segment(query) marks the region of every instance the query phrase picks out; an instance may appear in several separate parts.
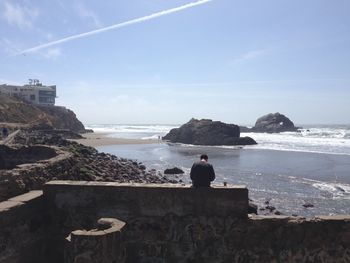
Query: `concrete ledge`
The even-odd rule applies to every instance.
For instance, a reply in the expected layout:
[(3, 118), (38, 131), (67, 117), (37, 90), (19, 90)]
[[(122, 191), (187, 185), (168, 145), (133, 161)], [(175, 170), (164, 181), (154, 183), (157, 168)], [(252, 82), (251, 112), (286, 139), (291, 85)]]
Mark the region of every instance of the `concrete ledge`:
[(11, 198), (6, 201), (0, 202), (0, 227), (8, 224), (12, 224), (20, 218), (29, 218), (36, 214), (39, 210), (41, 212), (43, 208), (43, 191), (33, 191)]
[(82, 211), (102, 217), (113, 217), (125, 220), (132, 218), (146, 216), (164, 216), (168, 214), (174, 214), (180, 216), (190, 215), (203, 216), (228, 216), (242, 218), (247, 218), (248, 204), (248, 189), (244, 186), (221, 186), (209, 188), (192, 188), (188, 186), (168, 184), (125, 184), (105, 182), (59, 181), (52, 181), (44, 185), (44, 195), (49, 207), (54, 207), (59, 210)]

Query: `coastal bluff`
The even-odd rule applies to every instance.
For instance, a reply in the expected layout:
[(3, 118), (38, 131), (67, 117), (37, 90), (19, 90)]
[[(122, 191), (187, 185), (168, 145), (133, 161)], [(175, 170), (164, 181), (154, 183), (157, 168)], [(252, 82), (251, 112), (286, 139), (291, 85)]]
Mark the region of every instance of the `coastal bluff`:
[(45, 185), (43, 191), (33, 191), (0, 203), (0, 262), (46, 262), (59, 263), (87, 262), (94, 263), (165, 262), (183, 263), (188, 262), (251, 262), (255, 263), (280, 262), (350, 262), (350, 216), (319, 216), (307, 219), (301, 217), (248, 215), (248, 189), (243, 186), (215, 186), (211, 188), (196, 189), (180, 185), (128, 184), (97, 182), (52, 181)]
[(74, 112), (62, 106), (45, 106), (32, 104), (19, 99), (2, 94), (0, 94), (0, 120), (1, 126), (7, 127), (11, 129), (22, 128), (30, 128), (37, 125), (46, 125), (54, 129), (68, 130), (73, 132), (80, 133), (86, 132), (84, 125), (78, 120)]
[(167, 140), (173, 143), (180, 143), (198, 145), (211, 145), (209, 146), (218, 145), (250, 145), (257, 144), (253, 138), (247, 137), (240, 137), (240, 126), (233, 124), (228, 124), (218, 121), (213, 121), (209, 119), (202, 119), (200, 120), (192, 118), (190, 121), (182, 125), (181, 127), (170, 130), (170, 132), (163, 137), (163, 140)]

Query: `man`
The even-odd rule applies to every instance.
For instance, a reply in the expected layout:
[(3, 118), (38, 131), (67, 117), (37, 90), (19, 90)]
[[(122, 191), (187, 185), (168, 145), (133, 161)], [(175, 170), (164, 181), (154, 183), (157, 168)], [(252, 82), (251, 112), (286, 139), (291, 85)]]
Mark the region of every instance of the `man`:
[(5, 127), (3, 127), (2, 130), (2, 137), (5, 138), (8, 136), (8, 129)]
[(209, 162), (208, 164), (208, 157), (205, 153), (200, 156), (200, 161), (195, 162), (191, 168), (190, 177), (192, 181), (192, 186), (195, 187), (210, 187), (210, 182), (214, 180), (215, 178), (215, 173), (213, 167)]

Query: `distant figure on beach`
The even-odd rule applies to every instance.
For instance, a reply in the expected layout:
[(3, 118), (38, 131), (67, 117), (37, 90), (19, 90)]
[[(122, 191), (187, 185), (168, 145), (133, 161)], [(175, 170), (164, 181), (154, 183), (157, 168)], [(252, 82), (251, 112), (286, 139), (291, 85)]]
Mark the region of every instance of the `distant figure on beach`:
[(2, 137), (5, 138), (8, 136), (8, 129), (5, 127), (3, 127), (2, 130)]
[(192, 181), (192, 186), (195, 187), (210, 187), (210, 183), (215, 179), (215, 174), (213, 166), (209, 163), (208, 162), (208, 157), (205, 153), (200, 156), (200, 161), (195, 162), (191, 168), (190, 177)]

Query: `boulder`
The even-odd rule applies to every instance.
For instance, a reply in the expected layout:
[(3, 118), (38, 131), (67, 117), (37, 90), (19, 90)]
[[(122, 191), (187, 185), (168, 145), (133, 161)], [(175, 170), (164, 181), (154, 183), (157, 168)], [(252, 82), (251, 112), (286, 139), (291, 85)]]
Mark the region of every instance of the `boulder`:
[(241, 137), (236, 140), (236, 144), (234, 145), (254, 145), (258, 143), (252, 138), (247, 136), (243, 137)]
[(164, 170), (164, 174), (183, 174), (184, 172), (183, 170), (177, 167), (173, 167), (175, 168), (169, 168)]
[[(249, 140), (247, 139), (240, 140), (240, 130), (239, 126), (232, 124), (228, 124), (218, 121), (213, 121), (208, 119), (204, 119), (198, 120), (192, 118), (189, 122), (183, 125), (179, 128), (172, 129), (163, 139), (175, 143), (179, 143), (199, 145), (244, 145), (244, 141), (245, 142)], [(253, 139), (251, 139), (249, 144), (251, 144)]]
[(297, 131), (298, 128), (294, 126), (294, 123), (288, 118), (284, 115), (279, 113), (275, 113), (273, 114), (271, 113), (261, 117), (257, 120), (255, 126), (250, 130), (253, 132), (257, 132), (276, 133), (290, 131)]
[(249, 201), (248, 208), (248, 214), (258, 214), (257, 209), (258, 211), (258, 206), (252, 202)]

